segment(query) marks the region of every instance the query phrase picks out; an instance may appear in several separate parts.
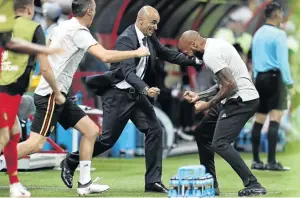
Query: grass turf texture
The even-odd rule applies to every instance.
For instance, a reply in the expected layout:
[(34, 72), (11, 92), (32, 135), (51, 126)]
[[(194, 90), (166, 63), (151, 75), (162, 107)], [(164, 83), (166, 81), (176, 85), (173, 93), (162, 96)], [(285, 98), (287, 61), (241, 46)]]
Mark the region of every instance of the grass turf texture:
[[(97, 170), (91, 173), (93, 178), (98, 176), (103, 177), (101, 183), (110, 185), (111, 188), (106, 192), (97, 196), (106, 197), (168, 197), (155, 193), (144, 193), (144, 175), (145, 167), (144, 158), (125, 159), (101, 158), (97, 158), (93, 160), (92, 166)], [(300, 193), (299, 184), (300, 186), (300, 168), (299, 141), (288, 145), (284, 153), (278, 153), (277, 158), (286, 166), (290, 166), (292, 171), (285, 172), (253, 171), (263, 185), (267, 188), (268, 192), (267, 197), (299, 197)], [(19, 173), (22, 183), (26, 185), (31, 192), (33, 197), (77, 197), (76, 188), (68, 189), (62, 182), (60, 178), (60, 171), (48, 170), (50, 171), (26, 172)], [(217, 156), (216, 162), (217, 166), (217, 173), (220, 186), (221, 196), (228, 197), (236, 197), (239, 190), (243, 187), (240, 179), (226, 162), (221, 157)], [(164, 184), (168, 185), (170, 177), (176, 174), (178, 168), (183, 165), (198, 164), (198, 156), (195, 154), (168, 158), (163, 161), (163, 178)], [(0, 196), (4, 197), (8, 197), (8, 177), (3, 171), (0, 175)], [(247, 164), (251, 165), (251, 153), (243, 153), (242, 155)], [(78, 171), (76, 173), (74, 186), (77, 187)], [(266, 160), (266, 155), (261, 154), (262, 160)]]

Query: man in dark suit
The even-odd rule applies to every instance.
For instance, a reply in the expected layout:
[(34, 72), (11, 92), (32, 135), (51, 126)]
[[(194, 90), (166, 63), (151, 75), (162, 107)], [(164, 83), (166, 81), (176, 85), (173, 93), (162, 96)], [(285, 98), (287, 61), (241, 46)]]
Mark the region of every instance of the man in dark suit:
[[(156, 192), (167, 193), (168, 189), (161, 183), (162, 167), (162, 132), (152, 105), (148, 99), (148, 97), (154, 98), (160, 94), (160, 90), (154, 86), (155, 80), (156, 58), (182, 65), (196, 65), (201, 63), (196, 58), (188, 59), (185, 55), (167, 48), (160, 44), (157, 38), (154, 34), (160, 19), (158, 11), (150, 6), (144, 6), (139, 12), (137, 18), (136, 23), (128, 27), (119, 37), (116, 42), (115, 49), (123, 51), (136, 49), (140, 46), (144, 46), (148, 48), (151, 56), (139, 59), (130, 59), (112, 65), (109, 72), (103, 75), (94, 76), (87, 80), (90, 88), (95, 89), (98, 95), (102, 95), (103, 109), (103, 129), (102, 133), (98, 138), (95, 144), (93, 156), (99, 155), (112, 147), (118, 139), (129, 119), (131, 119), (138, 129), (146, 135), (145, 144), (146, 170), (145, 179), (145, 192)], [(72, 188), (72, 181), (74, 172), (78, 164), (79, 158), (78, 151), (67, 155), (66, 159), (61, 162), (61, 166), (62, 170), (61, 177), (64, 183), (70, 188)]]

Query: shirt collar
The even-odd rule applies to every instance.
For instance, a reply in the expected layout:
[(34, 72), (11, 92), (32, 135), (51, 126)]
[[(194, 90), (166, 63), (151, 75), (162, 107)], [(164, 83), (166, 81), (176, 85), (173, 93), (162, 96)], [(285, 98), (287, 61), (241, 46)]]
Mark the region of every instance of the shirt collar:
[(142, 33), (140, 29), (136, 26), (136, 25), (135, 23), (135, 28), (138, 39), (138, 40), (142, 41), (143, 38), (145, 38), (144, 34)]
[(205, 52), (208, 46), (208, 41), (209, 43), (210, 38), (206, 38), (206, 43), (204, 48), (204, 52)]

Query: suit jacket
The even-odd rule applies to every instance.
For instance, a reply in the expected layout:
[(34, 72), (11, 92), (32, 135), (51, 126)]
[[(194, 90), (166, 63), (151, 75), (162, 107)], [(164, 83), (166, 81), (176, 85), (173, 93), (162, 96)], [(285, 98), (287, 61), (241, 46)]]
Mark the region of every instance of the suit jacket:
[[(95, 90), (97, 95), (102, 95), (102, 93), (115, 84), (124, 80), (134, 88), (137, 92), (142, 93), (143, 89), (147, 86), (154, 86), (156, 74), (156, 59), (158, 58), (165, 61), (184, 66), (189, 66), (196, 65), (195, 59), (188, 58), (183, 54), (172, 50), (162, 45), (159, 41), (155, 34), (150, 37), (148, 37), (147, 42), (150, 53), (150, 56), (146, 67), (146, 71), (143, 79), (136, 75), (136, 68), (141, 58), (134, 58), (125, 60), (117, 63), (113, 63), (109, 71), (102, 75), (96, 75), (87, 77), (86, 83), (90, 88)], [(126, 29), (118, 38), (116, 41), (114, 49), (117, 50), (122, 51), (137, 50), (140, 46), (134, 24)]]

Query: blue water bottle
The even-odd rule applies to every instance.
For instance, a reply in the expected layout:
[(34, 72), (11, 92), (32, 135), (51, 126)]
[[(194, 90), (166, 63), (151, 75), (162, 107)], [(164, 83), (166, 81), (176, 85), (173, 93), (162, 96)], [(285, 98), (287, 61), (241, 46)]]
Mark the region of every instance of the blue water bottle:
[(211, 187), (211, 196), (214, 197), (215, 197), (214, 183), (214, 180), (212, 176), (211, 177), (210, 181)]
[(204, 191), (205, 197), (209, 197), (210, 195), (210, 191), (209, 187), (208, 176), (206, 176), (206, 178), (205, 176), (203, 180), (204, 184)]
[(193, 179), (191, 178), (187, 178), (188, 182), (187, 188), (185, 193), (185, 197), (191, 197), (193, 193), (192, 194), (193, 188), (192, 190), (193, 184)]
[(176, 198), (178, 194), (178, 179), (175, 177), (174, 177), (170, 179), (170, 188), (168, 193), (168, 197), (171, 198)]
[(186, 177), (187, 178), (183, 178), (182, 181), (182, 187), (181, 196), (186, 196), (186, 193), (187, 192), (188, 195), (189, 192), (186, 191), (188, 191), (189, 191), (189, 182), (188, 178)]
[(78, 105), (82, 105), (83, 103), (83, 95), (81, 91), (78, 91), (75, 96), (76, 96), (76, 104)]
[(196, 178), (195, 180), (194, 178), (194, 187), (193, 185), (194, 191), (194, 197), (201, 197), (202, 195), (202, 189), (201, 180), (200, 178)]
[(205, 195), (205, 191), (204, 180), (201, 176), (198, 180), (199, 186), (200, 191), (203, 198)]

